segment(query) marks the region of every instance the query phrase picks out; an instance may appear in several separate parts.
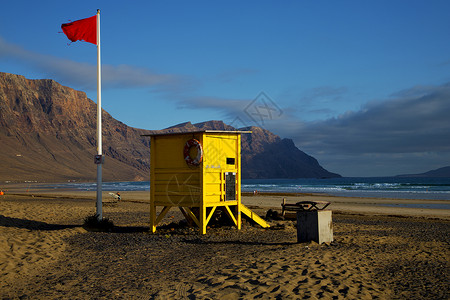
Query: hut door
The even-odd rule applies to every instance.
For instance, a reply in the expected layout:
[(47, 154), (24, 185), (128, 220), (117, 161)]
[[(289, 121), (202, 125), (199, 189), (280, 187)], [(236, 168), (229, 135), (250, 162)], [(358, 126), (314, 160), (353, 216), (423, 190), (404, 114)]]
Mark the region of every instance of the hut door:
[(236, 200), (236, 173), (228, 172), (226, 172), (225, 175), (225, 200)]

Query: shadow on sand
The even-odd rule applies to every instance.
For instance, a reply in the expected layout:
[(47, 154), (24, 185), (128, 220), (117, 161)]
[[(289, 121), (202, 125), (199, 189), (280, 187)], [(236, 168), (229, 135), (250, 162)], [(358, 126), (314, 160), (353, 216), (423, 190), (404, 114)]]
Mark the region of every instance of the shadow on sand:
[[(83, 225), (75, 225), (71, 224), (69, 225), (55, 224), (51, 224), (39, 221), (8, 217), (0, 215), (0, 226), (7, 227), (13, 227), (32, 230), (52, 231), (53, 230), (61, 230), (70, 228), (83, 227)], [(149, 233), (149, 227), (141, 226), (114, 226), (110, 232), (115, 233)]]
[(44, 222), (24, 219), (8, 217), (0, 215), (0, 226), (7, 227), (13, 227), (34, 230), (44, 230), (48, 231), (55, 230), (60, 230), (70, 228), (80, 227), (80, 225), (69, 225), (53, 224), (49, 224)]

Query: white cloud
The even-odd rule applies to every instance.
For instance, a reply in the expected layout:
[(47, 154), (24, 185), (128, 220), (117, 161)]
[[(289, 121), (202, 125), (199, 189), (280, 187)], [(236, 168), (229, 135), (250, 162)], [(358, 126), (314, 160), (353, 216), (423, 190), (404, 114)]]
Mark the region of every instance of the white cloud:
[[(11, 60), (33, 67), (41, 72), (63, 84), (85, 90), (95, 90), (96, 86), (97, 66), (87, 63), (83, 63), (48, 55), (38, 53), (26, 50), (19, 46), (7, 42), (0, 37), (0, 58)], [(119, 65), (115, 66), (106, 64), (102, 64), (102, 87), (107, 88), (129, 88), (146, 87), (160, 91), (171, 91), (175, 92), (191, 83), (188, 79), (173, 75), (167, 74), (159, 74), (148, 69), (127, 65)]]

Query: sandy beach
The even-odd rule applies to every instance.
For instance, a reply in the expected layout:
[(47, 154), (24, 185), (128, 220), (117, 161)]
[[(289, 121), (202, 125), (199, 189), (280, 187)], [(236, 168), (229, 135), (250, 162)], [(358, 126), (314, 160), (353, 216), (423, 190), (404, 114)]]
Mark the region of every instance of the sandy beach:
[(297, 243), (295, 220), (270, 220), (271, 228), (265, 229), (245, 222), (241, 231), (225, 226), (209, 228), (207, 235), (199, 235), (197, 229), (177, 225), (183, 215), (177, 210), (170, 211), (155, 234), (149, 234), (149, 192), (122, 192), (122, 200), (114, 203), (108, 193), (104, 193), (103, 214), (116, 225), (112, 232), (91, 232), (82, 228), (84, 218), (95, 213), (95, 193), (66, 191), (34, 193), (12, 188), (0, 198), (0, 298), (8, 299), (254, 299), (450, 299), (450, 210), (424, 208), (417, 204), (447, 205), (450, 201), (329, 197), (324, 195), (246, 195), (242, 202), (263, 217), (269, 208), (281, 212), (281, 202), (284, 197), (290, 203), (306, 200), (323, 200), (331, 202), (329, 209), (333, 211), (334, 240), (331, 244)]

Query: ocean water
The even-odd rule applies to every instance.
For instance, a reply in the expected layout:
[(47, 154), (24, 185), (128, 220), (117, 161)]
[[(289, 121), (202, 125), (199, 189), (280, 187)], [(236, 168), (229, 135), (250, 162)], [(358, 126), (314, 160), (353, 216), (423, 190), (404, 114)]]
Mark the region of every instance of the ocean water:
[[(314, 193), (351, 197), (369, 197), (403, 199), (419, 199), (442, 200), (450, 200), (450, 178), (412, 178), (390, 177), (377, 177), (373, 178), (361, 177), (345, 178), (319, 179), (252, 179), (242, 181), (242, 191), (247, 192), (259, 191), (264, 192)], [(147, 182), (104, 182), (102, 186), (104, 191), (149, 191), (151, 183)], [(51, 188), (58, 189), (83, 190), (96, 190), (96, 183), (65, 183), (67, 184), (52, 185)]]
[(412, 178), (390, 177), (348, 177), (344, 178), (318, 179), (303, 179), (249, 180), (243, 180), (243, 191), (250, 191), (255, 190), (269, 192), (318, 193), (336, 196), (357, 197), (375, 197), (379, 198), (412, 199), (450, 200), (450, 178)]

